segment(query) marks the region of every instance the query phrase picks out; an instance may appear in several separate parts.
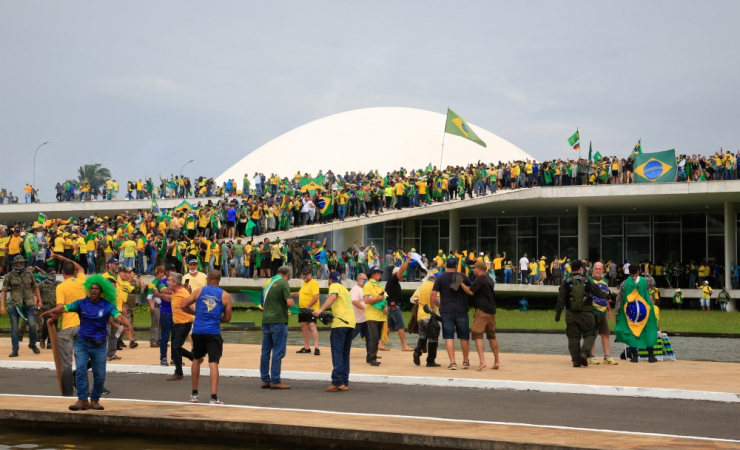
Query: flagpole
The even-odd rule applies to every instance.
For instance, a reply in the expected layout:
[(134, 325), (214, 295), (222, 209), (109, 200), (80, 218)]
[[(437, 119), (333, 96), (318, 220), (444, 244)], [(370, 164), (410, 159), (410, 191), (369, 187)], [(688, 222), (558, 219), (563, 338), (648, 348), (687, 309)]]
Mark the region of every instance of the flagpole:
[(440, 162), (439, 170), (442, 170), (442, 165), (444, 149), (444, 144), (446, 132), (446, 127), (447, 121), (449, 117), (449, 106), (448, 109), (445, 121), (445, 128), (444, 126), (442, 145), (441, 149)]

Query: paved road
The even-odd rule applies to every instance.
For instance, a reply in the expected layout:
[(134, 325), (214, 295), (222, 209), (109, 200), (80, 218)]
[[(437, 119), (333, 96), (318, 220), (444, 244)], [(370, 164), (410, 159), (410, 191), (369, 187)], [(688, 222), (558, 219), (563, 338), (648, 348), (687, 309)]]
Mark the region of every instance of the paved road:
[[(461, 388), (438, 388), (354, 383), (348, 392), (327, 394), (322, 391), (329, 383), (287, 381), (294, 388), (286, 391), (261, 390), (259, 379), (222, 378), (219, 393), (222, 400), (228, 404), (382, 414), (520, 423), (655, 433), (740, 440), (740, 420), (738, 404), (677, 400), (645, 399), (582, 395), (554, 394), (517, 391), (491, 391)], [(178, 382), (167, 382), (164, 376), (150, 375), (108, 374), (105, 386), (112, 391), (111, 398), (175, 401), (187, 401), (191, 390), (190, 377)], [(0, 393), (14, 394), (59, 395), (54, 372), (45, 370), (20, 370), (0, 369)], [(208, 402), (209, 386), (207, 378), (201, 380), (201, 399)]]

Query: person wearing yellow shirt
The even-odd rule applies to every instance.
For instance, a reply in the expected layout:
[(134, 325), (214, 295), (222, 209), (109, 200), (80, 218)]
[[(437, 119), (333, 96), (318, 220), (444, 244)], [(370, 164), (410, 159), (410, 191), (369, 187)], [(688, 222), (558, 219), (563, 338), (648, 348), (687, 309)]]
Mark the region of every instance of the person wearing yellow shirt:
[(7, 239), (7, 261), (11, 261), (15, 256), (20, 255), (23, 243), (23, 239), (20, 235), (20, 230), (17, 228), (15, 228), (12, 235)]
[(348, 380), (350, 372), (350, 355), (353, 332), (356, 325), (356, 320), (350, 293), (341, 283), (341, 273), (335, 271), (329, 275), (329, 289), (328, 296), (324, 304), (317, 310), (313, 312), (313, 317), (318, 318), (327, 308), (331, 307), (333, 318), (330, 336), (333, 370), (331, 375), (332, 381), (331, 385), (324, 390), (325, 392), (344, 391), (348, 390)]
[(0, 232), (0, 274), (5, 273), (6, 253), (6, 249), (9, 239), (6, 235), (6, 232), (3, 228)]
[(493, 260), (493, 268), (497, 283), (504, 283), (504, 277), (503, 262), (506, 257), (506, 252), (503, 252), (503, 256), (497, 253), (495, 258)]
[(414, 350), (413, 358), (415, 365), (419, 366), (422, 353), (426, 350), (427, 354), (426, 363), (426, 367), (440, 367), (436, 360), (440, 330), (440, 324), (434, 319), (435, 323), (431, 323), (432, 319), (430, 314), (424, 310), (426, 305), (435, 315), (439, 314), (438, 306), (431, 304), (431, 293), (436, 279), (442, 272), (437, 269), (432, 269), (425, 280), (414, 293), (411, 298), (411, 302), (417, 304), (417, 322), (419, 330), (419, 339)]
[(133, 269), (136, 255), (136, 242), (130, 239), (129, 235), (125, 235), (125, 240), (121, 245), (119, 249), (120, 254), (123, 258), (123, 267)]
[(345, 190), (342, 190), (337, 196), (338, 212), (339, 220), (344, 222), (346, 215), (347, 209), (347, 205), (349, 201), (349, 196)]
[(710, 312), (710, 307), (711, 296), (713, 291), (709, 284), (709, 281), (705, 280), (701, 286), (702, 296), (700, 300), (701, 307), (703, 312)]
[(539, 284), (544, 285), (546, 278), (546, 257), (543, 255), (540, 259), (538, 265), (539, 280)]
[[(299, 308), (304, 309), (318, 310), (320, 306), (319, 301), (319, 285), (312, 275), (311, 267), (305, 266), (302, 270), (301, 275), (303, 282), (299, 291), (291, 294), (297, 296), (299, 301)], [(304, 342), (304, 346), (295, 353), (304, 354), (311, 353), (309, 342), (309, 331), (313, 340), (315, 349), (314, 354), (320, 356), (319, 343), (319, 335), (316, 326), (316, 318), (310, 314), (301, 312), (298, 316)]]
[[(65, 312), (62, 316), (60, 329), (58, 333), (57, 341), (62, 369), (62, 396), (72, 396), (74, 392), (73, 387), (73, 363), (74, 343), (79, 330), (80, 320), (78, 314)], [(67, 305), (87, 296), (84, 286), (86, 278), (83, 268), (75, 262), (55, 253), (50, 256), (61, 264), (61, 271), (64, 281), (56, 287), (56, 305)]]
[(538, 284), (540, 278), (539, 275), (539, 266), (538, 262), (533, 259), (533, 260), (530, 261), (529, 266), (529, 283), (530, 285), (534, 285)]
[(384, 287), (380, 284), (380, 280), (383, 270), (375, 265), (368, 271), (369, 280), (363, 287), (363, 295), (366, 306), (367, 332), (367, 351), (366, 362), (372, 366), (379, 366), (380, 362), (376, 360), (380, 339), (384, 325), (387, 319), (387, 302)]

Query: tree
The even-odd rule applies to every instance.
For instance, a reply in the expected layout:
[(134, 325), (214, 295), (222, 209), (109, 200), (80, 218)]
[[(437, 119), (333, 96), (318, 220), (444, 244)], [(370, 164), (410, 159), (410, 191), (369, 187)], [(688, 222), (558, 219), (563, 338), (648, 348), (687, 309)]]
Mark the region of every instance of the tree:
[(102, 166), (102, 164), (97, 163), (81, 166), (78, 170), (78, 182), (82, 184), (85, 183), (89, 183), (92, 189), (101, 188), (107, 179), (111, 178), (110, 170)]

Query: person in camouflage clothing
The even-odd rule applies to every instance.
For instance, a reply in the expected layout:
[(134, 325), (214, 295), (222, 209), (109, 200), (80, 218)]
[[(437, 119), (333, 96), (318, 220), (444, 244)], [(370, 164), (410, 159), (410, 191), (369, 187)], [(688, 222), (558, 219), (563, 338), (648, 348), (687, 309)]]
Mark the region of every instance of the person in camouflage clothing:
[[(10, 315), (12, 351), (8, 357), (17, 357), (19, 349), (19, 320), (25, 320), (36, 323), (35, 308), (41, 308), (42, 304), (38, 285), (31, 271), (26, 268), (26, 259), (17, 254), (12, 261), (12, 271), (4, 277), (0, 299), (0, 315)], [(41, 353), (36, 344), (36, 333), (35, 326), (29, 328), (29, 348), (36, 354)], [(6, 308), (6, 299), (10, 291), (10, 299)]]
[(45, 348), (52, 349), (52, 345), (49, 339), (48, 330), (41, 317), (41, 313), (51, 310), (56, 306), (56, 291), (57, 287), (60, 283), (56, 278), (56, 272), (53, 267), (44, 273), (42, 269), (37, 269), (37, 274), (38, 285), (41, 296), (41, 301), (42, 305), (40, 311), (36, 311), (36, 319), (37, 331), (39, 338), (41, 348)]

